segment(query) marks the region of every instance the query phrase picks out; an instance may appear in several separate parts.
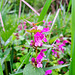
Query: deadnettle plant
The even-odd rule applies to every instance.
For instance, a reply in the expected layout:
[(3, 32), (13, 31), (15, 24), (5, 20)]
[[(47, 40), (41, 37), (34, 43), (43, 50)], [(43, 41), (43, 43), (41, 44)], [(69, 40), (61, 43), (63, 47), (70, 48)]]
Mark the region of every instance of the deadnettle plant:
[[(43, 44), (43, 42), (47, 42), (47, 40), (45, 36), (46, 35), (42, 33), (45, 32), (49, 32), (50, 31), (48, 26), (47, 28), (42, 29), (44, 30), (39, 30), (42, 32), (38, 32), (34, 34), (34, 40), (35, 41), (31, 40), (30, 46), (37, 46), (35, 47), (39, 46), (42, 46)], [(35, 27), (32, 29), (37, 29), (39, 27)]]
[[(33, 57), (31, 60), (33, 65), (38, 68), (42, 67), (41, 68), (43, 67), (42, 62), (43, 57), (46, 57), (44, 53), (47, 49), (42, 49), (39, 54), (38, 54), (36, 58)], [(47, 70), (45, 73), (45, 75), (51, 74), (52, 72), (52, 70)]]
[[(35, 46), (36, 54), (36, 58), (33, 57), (31, 60), (33, 66), (37, 67), (38, 68), (42, 68), (43, 67), (42, 62), (43, 62), (43, 58), (47, 56), (43, 53), (48, 49), (42, 49), (38, 55), (37, 51), (38, 53), (37, 47), (41, 47), (43, 44), (43, 42), (47, 42), (46, 36), (45, 36), (44, 32), (49, 32), (50, 31), (49, 27), (41, 28), (41, 30), (39, 26), (34, 26), (34, 27), (29, 30), (39, 30), (41, 32), (35, 32), (34, 35), (34, 40), (31, 40), (30, 45), (31, 47), (32, 45), (34, 49)], [(45, 73), (45, 75), (51, 74), (52, 72), (52, 70), (47, 70)], [(44, 23), (45, 25), (45, 21), (43, 21)], [(50, 21), (49, 25), (51, 23)]]
[[(62, 52), (63, 54), (65, 49), (63, 47), (67, 44), (65, 43), (69, 43), (65, 40), (62, 40), (63, 42), (61, 44), (61, 40), (55, 40), (57, 41), (55, 42), (57, 43), (53, 44), (52, 56), (53, 55), (58, 58), (60, 58), (60, 55)], [(62, 65), (60, 64), (64, 64), (64, 62), (59, 60), (58, 63), (58, 64)]]
[(42, 61), (43, 57), (46, 57), (44, 53), (44, 51), (48, 50), (46, 49), (42, 49), (39, 54), (38, 54), (36, 58), (33, 57), (31, 60), (33, 65), (34, 63), (36, 67), (39, 68), (41, 67), (42, 69)]

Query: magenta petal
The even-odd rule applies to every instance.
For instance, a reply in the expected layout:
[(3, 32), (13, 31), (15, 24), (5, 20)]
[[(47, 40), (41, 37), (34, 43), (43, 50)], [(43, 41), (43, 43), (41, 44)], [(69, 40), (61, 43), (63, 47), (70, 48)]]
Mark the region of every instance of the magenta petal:
[(42, 40), (45, 42), (47, 42), (47, 39), (45, 38)]
[(31, 59), (32, 63), (35, 63), (35, 58), (34, 57)]
[(41, 52), (47, 51), (47, 49), (41, 49)]
[(51, 74), (52, 72), (52, 70), (47, 70), (45, 73), (45, 75)]
[(56, 40), (56, 43), (60, 43), (60, 40)]
[(44, 57), (39, 54), (36, 59), (42, 59)]
[(40, 63), (39, 63), (37, 64), (37, 68), (41, 68), (40, 67), (42, 68), (42, 64)]
[(52, 52), (55, 52), (53, 49)]

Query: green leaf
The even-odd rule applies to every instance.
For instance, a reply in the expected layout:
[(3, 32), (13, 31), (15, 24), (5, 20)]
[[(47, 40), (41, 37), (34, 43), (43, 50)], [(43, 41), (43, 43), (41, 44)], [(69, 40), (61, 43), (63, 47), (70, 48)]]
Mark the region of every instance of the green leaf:
[(11, 74), (9, 75), (23, 75), (23, 72), (19, 72), (21, 73)]
[(2, 65), (10, 52), (12, 50), (9, 48), (10, 49), (6, 49), (3, 54), (4, 54), (4, 56), (1, 61), (1, 63)]
[[(24, 56), (21, 60), (22, 62), (17, 71), (16, 72), (17, 74), (18, 72), (25, 62), (25, 64), (28, 64), (29, 63), (30, 53), (30, 51), (28, 54)], [(23, 60), (23, 58), (24, 58), (24, 59)]]
[(52, 70), (52, 75), (58, 75), (58, 72)]
[[(12, 19), (8, 18), (8, 19), (4, 26), (5, 26), (5, 32), (3, 31), (1, 31), (1, 36), (4, 42), (6, 42), (15, 30), (17, 27), (18, 26), (17, 21), (17, 17), (12, 17)], [(14, 14), (14, 16), (15, 16), (15, 15)]]
[(69, 75), (75, 75), (75, 0), (72, 0), (72, 28), (71, 32), (72, 30), (71, 35), (72, 39), (71, 37), (72, 40), (70, 41), (72, 41), (71, 50), (72, 61), (71, 62), (70, 71)]
[(38, 21), (39, 22), (43, 20), (45, 15), (46, 15), (47, 12), (52, 0), (47, 0), (40, 14)]
[(3, 75), (3, 72), (1, 62), (1, 57), (0, 59), (0, 75)]
[(61, 67), (69, 66), (71, 64), (67, 64), (65, 65), (61, 65), (50, 67), (48, 67), (44, 69), (45, 71), (51, 69), (51, 70), (54, 69), (63, 68)]
[(23, 75), (44, 75), (45, 73), (43, 69), (41, 68), (36, 68), (34, 67), (30, 64), (29, 64), (25, 66), (23, 73)]
[(72, 4), (72, 0), (70, 0), (68, 7), (67, 12), (68, 13)]

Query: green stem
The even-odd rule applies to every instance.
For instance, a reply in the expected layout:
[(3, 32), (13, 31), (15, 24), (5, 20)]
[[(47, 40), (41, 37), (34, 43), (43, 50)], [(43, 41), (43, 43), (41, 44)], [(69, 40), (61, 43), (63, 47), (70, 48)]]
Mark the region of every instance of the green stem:
[(6, 75), (10, 75), (8, 73), (7, 62), (5, 60), (5, 71)]
[(38, 51), (36, 46), (36, 56), (37, 58)]

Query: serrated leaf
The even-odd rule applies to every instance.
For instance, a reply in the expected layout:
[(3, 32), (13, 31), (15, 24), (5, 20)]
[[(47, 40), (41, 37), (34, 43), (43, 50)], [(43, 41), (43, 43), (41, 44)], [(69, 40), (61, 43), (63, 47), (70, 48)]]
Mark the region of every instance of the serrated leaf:
[(36, 68), (31, 65), (32, 64), (27, 64), (29, 65), (26, 65), (23, 71), (23, 75), (44, 75), (45, 73), (43, 69), (41, 68)]

